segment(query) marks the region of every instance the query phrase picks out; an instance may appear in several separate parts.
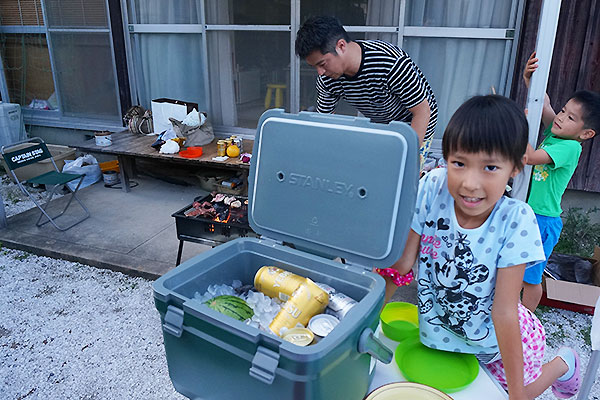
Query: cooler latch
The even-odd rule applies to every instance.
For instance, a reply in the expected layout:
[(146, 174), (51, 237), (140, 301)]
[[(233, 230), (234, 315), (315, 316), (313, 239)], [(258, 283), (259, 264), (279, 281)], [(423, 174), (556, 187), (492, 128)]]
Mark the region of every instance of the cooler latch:
[(167, 311), (164, 318), (163, 329), (168, 333), (178, 338), (182, 336), (183, 329), (184, 311), (181, 309), (170, 305), (167, 307)]
[(279, 354), (262, 346), (259, 346), (252, 360), (252, 366), (249, 371), (249, 375), (260, 381), (271, 385), (274, 380), (279, 360)]

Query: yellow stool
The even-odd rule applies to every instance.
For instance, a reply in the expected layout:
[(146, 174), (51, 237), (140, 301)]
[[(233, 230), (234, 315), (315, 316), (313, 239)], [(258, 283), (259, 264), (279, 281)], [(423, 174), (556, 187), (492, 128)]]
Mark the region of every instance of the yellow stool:
[(265, 109), (268, 109), (270, 107), (273, 91), (275, 91), (275, 108), (282, 108), (284, 104), (283, 99), (284, 90), (288, 87), (284, 84), (267, 84), (267, 90), (265, 100)]

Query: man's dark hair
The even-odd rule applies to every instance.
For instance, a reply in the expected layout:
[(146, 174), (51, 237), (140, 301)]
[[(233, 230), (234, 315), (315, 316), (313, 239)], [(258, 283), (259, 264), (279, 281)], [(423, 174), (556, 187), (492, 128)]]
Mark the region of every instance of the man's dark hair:
[(319, 50), (322, 54), (331, 53), (335, 53), (336, 45), (339, 39), (343, 39), (347, 42), (351, 42), (349, 35), (344, 29), (342, 24), (337, 18), (328, 16), (317, 16), (308, 18), (297, 32), (297, 36), (295, 42), (295, 53), (303, 59), (315, 50)]
[(581, 90), (572, 95), (569, 100), (573, 100), (581, 106), (582, 110), (582, 121), (583, 119), (585, 129), (592, 129), (596, 134), (600, 135), (600, 94), (587, 90)]
[(500, 95), (474, 96), (461, 105), (452, 116), (446, 128), (442, 141), (443, 158), (448, 159), (448, 155), (457, 151), (463, 151), (469, 153), (483, 152), (503, 156), (512, 161), (515, 166), (520, 169), (523, 167), (522, 158), (526, 151), (528, 140), (528, 124), (523, 111), (514, 101)]

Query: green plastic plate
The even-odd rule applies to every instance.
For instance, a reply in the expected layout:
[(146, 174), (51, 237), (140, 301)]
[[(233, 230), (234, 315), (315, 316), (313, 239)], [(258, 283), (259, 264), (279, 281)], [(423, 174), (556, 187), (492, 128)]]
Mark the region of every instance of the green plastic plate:
[(475, 380), (479, 371), (479, 365), (475, 355), (456, 353), (432, 349), (422, 344), (417, 336), (399, 343), (395, 353), (395, 359), (402, 374), (409, 381), (419, 383), (430, 386), (447, 393), (451, 393), (462, 390)]

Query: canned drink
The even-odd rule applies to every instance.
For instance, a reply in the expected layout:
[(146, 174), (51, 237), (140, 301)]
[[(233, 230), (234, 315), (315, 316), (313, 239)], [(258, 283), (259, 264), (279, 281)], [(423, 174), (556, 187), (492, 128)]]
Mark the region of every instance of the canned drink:
[(279, 312), (269, 326), (270, 330), (280, 337), (286, 330), (295, 327), (299, 324), (305, 326), (314, 315), (322, 313), (328, 303), (328, 296), (326, 292), (321, 289), (311, 280), (306, 278), (305, 282), (301, 284), (294, 292), (288, 301), (284, 304)]
[(297, 345), (300, 346), (306, 346), (312, 343), (314, 339), (314, 334), (309, 329), (297, 327), (298, 328), (293, 328), (289, 329), (283, 334), (282, 339)]
[(224, 140), (218, 140), (217, 143), (217, 156), (225, 156), (226, 154), (226, 144)]
[(257, 271), (254, 280), (254, 285), (257, 290), (270, 297), (274, 298), (278, 298), (285, 303), (299, 286), (307, 280), (305, 278), (274, 266), (264, 266)]
[(355, 300), (344, 294), (340, 292), (333, 293), (335, 294), (330, 295), (328, 308), (327, 313), (335, 316), (340, 319), (343, 319), (350, 309), (352, 309), (357, 303)]
[(332, 315), (326, 314), (318, 314), (311, 318), (308, 324), (308, 328), (314, 333), (316, 339), (318, 340), (328, 335), (334, 328), (339, 323), (339, 319)]
[(232, 143), (236, 145), (239, 149), (241, 154), (243, 151), (243, 142), (242, 138), (237, 138), (239, 137), (232, 136), (231, 139), (232, 139)]
[(336, 290), (332, 287), (326, 284), (318, 282), (315, 282), (315, 284), (329, 294), (330, 298), (332, 294), (336, 293)]

